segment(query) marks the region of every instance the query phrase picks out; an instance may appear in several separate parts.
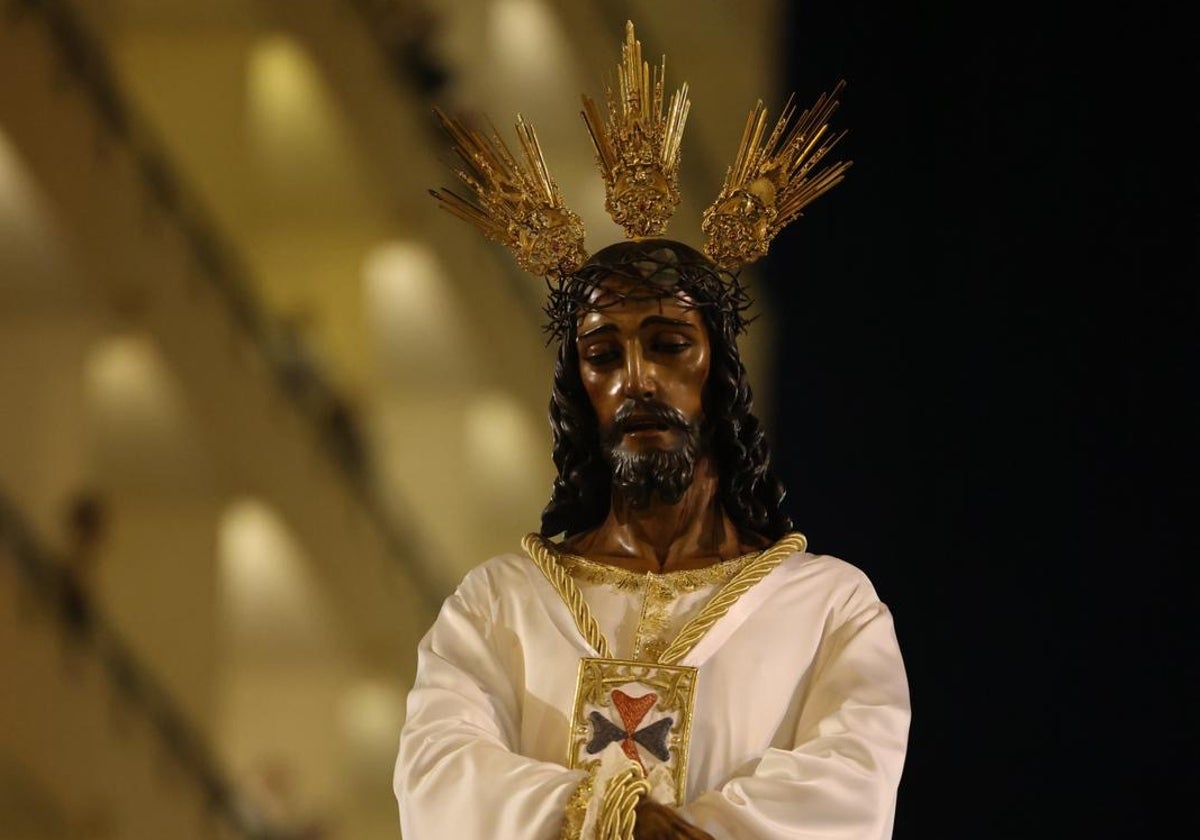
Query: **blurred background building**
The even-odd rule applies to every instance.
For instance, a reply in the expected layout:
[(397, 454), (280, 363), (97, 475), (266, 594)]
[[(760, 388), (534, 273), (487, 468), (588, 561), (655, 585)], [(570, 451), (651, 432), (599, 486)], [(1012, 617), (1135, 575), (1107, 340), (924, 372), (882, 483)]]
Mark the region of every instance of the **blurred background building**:
[[(418, 639), (462, 573), (535, 528), (553, 476), (545, 415), (553, 358), (541, 330), (542, 282), (517, 270), (506, 252), (437, 208), (426, 189), (453, 183), (447, 146), (430, 109), (487, 113), (507, 136), (518, 111), (534, 124), (569, 204), (585, 217), (592, 250), (621, 236), (603, 210), (603, 191), (578, 109), (581, 91), (598, 97), (617, 60), (625, 17), (633, 16), (650, 60), (668, 52), (668, 85), (690, 82), (694, 103), (684, 147), (684, 201), (670, 233), (698, 245), (700, 209), (715, 195), (741, 132), (741, 117), (758, 96), (777, 106), (778, 0), (725, 4), (667, 0), (637, 4), (563, 0), (7, 0), (0, 4), (0, 559), (0, 836), (7, 840), (248, 837), (379, 840), (399, 835), (389, 775)], [(766, 377), (767, 317), (745, 349), (755, 378)]]
[(668, 85), (689, 81), (693, 102), (683, 150), (683, 203), (667, 233), (697, 245), (700, 209), (716, 195), (748, 109), (760, 96), (774, 113), (791, 90), (805, 103), (843, 77), (849, 82), (838, 117), (855, 168), (747, 274), (759, 316), (742, 347), (793, 517), (814, 548), (858, 564), (893, 611), (913, 693), (914, 719), (896, 819), (896, 839), (962, 836), (977, 838), (1198, 836), (1195, 808), (1172, 820), (1194, 724), (1192, 585), (1181, 574), (1200, 552), (1194, 488), (1200, 469), (1200, 285), (1197, 281), (1194, 26), (1152, 3), (978, 8), (975, 4), (694, 0), (0, 0), (0, 840), (395, 840), (399, 829), (389, 778), (417, 641), (462, 573), (535, 529), (553, 477), (545, 415), (553, 358), (540, 330), (543, 286), (425, 194), (454, 180), (432, 108), (488, 114), (508, 138), (518, 111), (534, 124), (569, 204), (585, 218), (592, 250), (621, 236), (607, 217), (578, 104), (615, 66), (625, 18), (634, 18), (648, 57), (668, 54)]

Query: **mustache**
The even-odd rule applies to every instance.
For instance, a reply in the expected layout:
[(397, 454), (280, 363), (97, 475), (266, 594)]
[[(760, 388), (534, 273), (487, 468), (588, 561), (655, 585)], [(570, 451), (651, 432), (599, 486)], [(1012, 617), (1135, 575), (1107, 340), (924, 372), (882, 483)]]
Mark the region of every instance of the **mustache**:
[[(613, 422), (604, 439), (603, 451), (610, 468), (613, 491), (624, 497), (634, 509), (647, 509), (655, 495), (668, 505), (677, 503), (692, 483), (697, 456), (701, 445), (699, 422), (692, 422), (678, 409), (651, 399), (641, 401), (630, 399), (621, 404), (614, 413)], [(625, 450), (620, 446), (626, 431), (649, 424), (680, 430), (681, 443), (676, 447), (635, 452)]]
[(610, 441), (616, 442), (635, 424), (641, 424), (648, 421), (687, 432), (692, 431), (692, 425), (681, 411), (664, 403), (653, 400), (637, 400), (629, 399), (622, 403), (615, 412), (612, 428), (608, 437)]

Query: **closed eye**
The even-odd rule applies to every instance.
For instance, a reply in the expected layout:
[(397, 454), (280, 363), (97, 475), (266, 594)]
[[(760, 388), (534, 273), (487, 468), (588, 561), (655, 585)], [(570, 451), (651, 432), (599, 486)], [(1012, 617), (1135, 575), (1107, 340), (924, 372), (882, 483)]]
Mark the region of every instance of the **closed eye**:
[(609, 347), (596, 347), (587, 349), (581, 357), (588, 363), (592, 365), (599, 366), (609, 364), (618, 360), (621, 353), (617, 350)]
[(681, 353), (695, 344), (691, 337), (672, 330), (661, 332), (652, 339), (651, 349), (657, 352), (672, 354)]
[(692, 346), (692, 342), (657, 342), (653, 345), (653, 349), (658, 352), (662, 352), (672, 354), (679, 354), (686, 350)]

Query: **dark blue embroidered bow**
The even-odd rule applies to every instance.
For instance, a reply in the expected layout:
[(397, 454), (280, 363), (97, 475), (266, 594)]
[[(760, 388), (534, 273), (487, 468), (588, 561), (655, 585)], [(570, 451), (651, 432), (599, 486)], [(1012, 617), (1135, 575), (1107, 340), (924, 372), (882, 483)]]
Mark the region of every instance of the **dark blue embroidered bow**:
[(625, 754), (645, 769), (635, 744), (643, 747), (653, 756), (664, 762), (669, 760), (670, 752), (667, 743), (667, 737), (673, 723), (673, 718), (665, 717), (641, 729), (637, 727), (657, 701), (657, 694), (651, 693), (634, 698), (617, 689), (612, 692), (611, 698), (621, 717), (624, 728), (605, 717), (601, 712), (593, 710), (589, 715), (593, 730), (592, 738), (585, 748), (588, 754), (596, 754), (612, 743), (619, 742)]
[(593, 735), (585, 750), (590, 754), (596, 754), (612, 743), (631, 739), (645, 748), (655, 757), (664, 762), (669, 759), (669, 750), (666, 740), (674, 720), (669, 717), (661, 719), (635, 732), (631, 735), (606, 718), (598, 711), (594, 711), (589, 715), (593, 728)]

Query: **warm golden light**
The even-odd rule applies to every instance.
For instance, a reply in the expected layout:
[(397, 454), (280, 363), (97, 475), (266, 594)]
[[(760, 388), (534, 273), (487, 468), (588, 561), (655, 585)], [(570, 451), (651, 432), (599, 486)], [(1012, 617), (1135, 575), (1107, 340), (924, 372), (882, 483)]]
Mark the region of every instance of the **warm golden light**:
[(366, 778), (376, 777), (387, 772), (395, 758), (395, 746), (404, 718), (404, 691), (396, 680), (362, 679), (348, 687), (343, 694), (339, 707), (340, 724), (348, 747), (350, 760), (363, 771)]
[(369, 320), (378, 362), (386, 376), (402, 379), (402, 384), (422, 382), (449, 384), (467, 367), (468, 351), (461, 325), (462, 319), (441, 266), (429, 248), (420, 243), (396, 241), (380, 245), (368, 255), (363, 268), (366, 316)]
[(59, 291), (74, 274), (48, 204), (15, 147), (4, 132), (0, 129), (0, 290), (8, 297), (21, 290), (26, 298), (34, 295), (44, 300), (49, 292)]
[(480, 483), (494, 488), (502, 494), (511, 492), (511, 487), (529, 473), (529, 465), (536, 461), (542, 450), (525, 408), (509, 395), (498, 392), (486, 392), (475, 398), (468, 407), (464, 419), (464, 435), (469, 461), (476, 469)]
[(329, 624), (322, 596), (306, 565), (308, 561), (291, 530), (270, 505), (255, 498), (242, 498), (231, 503), (221, 516), (218, 533), (220, 595), (226, 633), (237, 656), (267, 654), (278, 658), (293, 654), (304, 656), (330, 652)]
[(319, 219), (322, 213), (361, 211), (366, 200), (355, 149), (346, 136), (342, 117), (318, 65), (301, 45), (288, 36), (273, 34), (262, 38), (250, 52), (247, 70), (247, 118), (254, 165), (260, 174), (266, 202), (273, 216), (310, 214)]
[(564, 36), (552, 11), (543, 0), (493, 0), (488, 18), (490, 38), (497, 61), (504, 70), (516, 77), (515, 81), (536, 84), (544, 94), (547, 88), (556, 85), (564, 65)]

